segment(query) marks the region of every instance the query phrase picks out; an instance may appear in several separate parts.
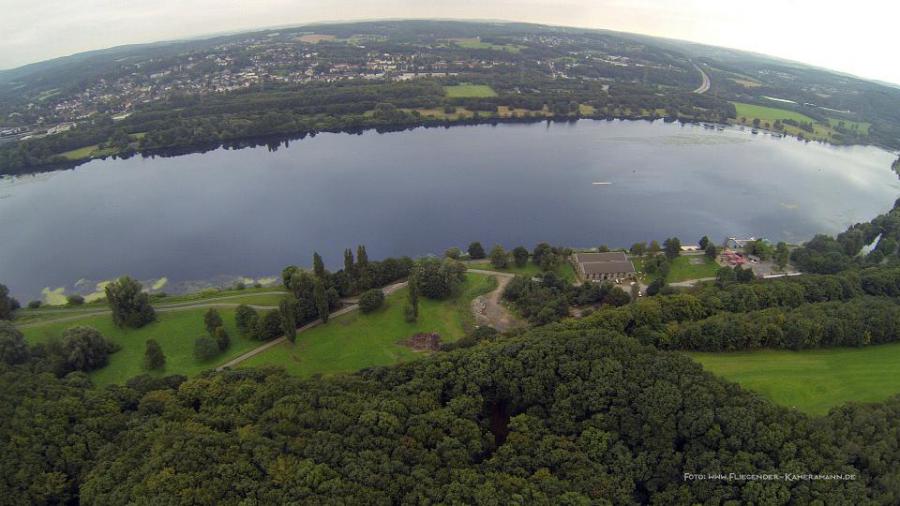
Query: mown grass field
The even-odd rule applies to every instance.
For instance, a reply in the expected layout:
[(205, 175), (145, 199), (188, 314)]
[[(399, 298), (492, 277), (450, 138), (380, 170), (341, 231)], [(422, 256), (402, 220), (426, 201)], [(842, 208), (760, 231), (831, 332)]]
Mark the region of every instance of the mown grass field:
[[(812, 140), (831, 141), (838, 132), (833, 127), (839, 121), (830, 119), (828, 124), (821, 123), (801, 113), (784, 109), (737, 102), (732, 102), (735, 104), (738, 123), (751, 126), (754, 119), (760, 119), (760, 128), (766, 128), (771, 130), (775, 120), (791, 119), (805, 123), (812, 123), (814, 132), (810, 132), (791, 125), (784, 125), (782, 131), (786, 134)], [(860, 123), (856, 126), (863, 133), (867, 135), (869, 125)], [(855, 122), (844, 122), (849, 127)], [(743, 117), (744, 123), (740, 122)]]
[(83, 318), (77, 321), (55, 322), (21, 329), (29, 343), (42, 342), (54, 337), (59, 337), (65, 329), (79, 325), (94, 327), (110, 340), (120, 345), (122, 349), (110, 356), (109, 364), (103, 368), (89, 373), (96, 385), (122, 383), (128, 379), (144, 372), (142, 364), (146, 340), (152, 338), (158, 340), (167, 359), (165, 369), (152, 374), (161, 376), (173, 374), (194, 375), (204, 370), (213, 368), (261, 344), (260, 342), (239, 337), (234, 322), (234, 309), (219, 308), (231, 341), (230, 347), (213, 359), (205, 362), (199, 362), (192, 356), (195, 338), (206, 334), (203, 319), (206, 307), (180, 311), (158, 312), (158, 321), (139, 329), (120, 329), (113, 324), (111, 316), (107, 314)]
[[(476, 261), (468, 263), (468, 267), (472, 269), (487, 270), (491, 271), (502, 272), (532, 277), (542, 273), (541, 269), (530, 260), (526, 266), (521, 268), (517, 267), (511, 262), (509, 267), (505, 269), (499, 269), (495, 267), (488, 261)], [(555, 271), (557, 275), (570, 282), (574, 282), (577, 278), (573, 267), (569, 261), (564, 261)]]
[(828, 118), (831, 127), (837, 127), (841, 123), (843, 123), (845, 128), (852, 131), (857, 131), (863, 135), (868, 135), (871, 123), (865, 122), (858, 122), (849, 120), (830, 118)]
[(488, 85), (469, 84), (457, 84), (459, 85), (443, 86), (447, 97), (452, 98), (477, 98), (496, 97), (497, 93)]
[(734, 353), (686, 353), (692, 358), (702, 364), (704, 369), (759, 393), (777, 403), (814, 415), (825, 415), (829, 409), (851, 401), (866, 402), (878, 402), (900, 392), (900, 342), (860, 348), (843, 348), (797, 351), (768, 350)]
[[(276, 304), (287, 293), (282, 286), (270, 286), (272, 287), (247, 288), (243, 290), (227, 289), (210, 289), (183, 295), (173, 295), (159, 298), (153, 297), (153, 305), (165, 305), (177, 303), (192, 302), (202, 302), (207, 300), (224, 299), (222, 302), (236, 303), (257, 304), (266, 305), (262, 302), (272, 301)], [(270, 292), (278, 292), (274, 294)]]
[[(720, 266), (714, 261), (709, 259), (704, 255), (683, 255), (670, 262), (670, 270), (666, 281), (670, 283), (712, 277), (714, 278)], [(658, 276), (645, 273), (643, 267), (646, 257), (633, 257), (631, 260), (636, 270), (645, 282), (652, 282)]]
[(738, 102), (734, 102), (737, 118), (746, 117), (749, 123), (755, 118), (765, 121), (773, 122), (777, 120), (791, 119), (800, 122), (808, 122), (815, 123), (815, 120), (803, 114), (794, 111), (776, 108)]
[(407, 301), (408, 291), (404, 288), (389, 296), (381, 309), (369, 314), (357, 311), (340, 316), (323, 325), (298, 334), (296, 343), (285, 342), (242, 363), (238, 367), (282, 366), (289, 372), (302, 377), (308, 377), (316, 374), (329, 375), (354, 372), (367, 367), (395, 364), (412, 360), (424, 355), (399, 343), (417, 333), (439, 333), (442, 342), (453, 342), (464, 335), (473, 322), (470, 304), (475, 297), (496, 287), (494, 277), (469, 273), (463, 290), (457, 298), (444, 301), (430, 300), (420, 296), (420, 313), (417, 323), (407, 323), (403, 316), (403, 307)]
[(483, 42), (477, 38), (467, 38), (463, 39), (454, 39), (453, 41), (457, 46), (468, 49), (488, 49), (500, 51), (507, 51), (513, 53), (519, 53), (522, 47), (517, 45), (507, 44), (500, 45)]

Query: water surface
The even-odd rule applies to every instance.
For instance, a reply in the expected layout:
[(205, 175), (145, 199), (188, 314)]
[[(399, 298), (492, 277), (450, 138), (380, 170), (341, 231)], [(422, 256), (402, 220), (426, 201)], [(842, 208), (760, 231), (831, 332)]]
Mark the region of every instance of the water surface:
[(227, 275), (257, 278), (278, 273), (286, 264), (308, 265), (315, 249), (332, 268), (340, 267), (343, 249), (364, 242), (371, 258), (434, 253), (475, 240), (509, 247), (546, 242), (575, 246), (627, 246), (635, 242), (677, 236), (686, 244), (706, 234), (717, 241), (737, 234), (800, 242), (819, 232), (833, 233), (890, 209), (900, 189), (896, 175), (889, 169), (895, 155), (872, 147), (835, 147), (729, 129), (721, 131), (700, 126), (644, 122), (583, 120), (576, 123), (491, 125), (415, 130), (397, 133), (319, 134), (273, 152), (266, 148), (226, 150), (168, 158), (92, 161), (76, 169), (0, 180), (0, 280), (24, 301), (38, 296), (43, 288), (89, 289), (97, 282), (126, 273), (149, 282), (166, 276), (170, 284)]

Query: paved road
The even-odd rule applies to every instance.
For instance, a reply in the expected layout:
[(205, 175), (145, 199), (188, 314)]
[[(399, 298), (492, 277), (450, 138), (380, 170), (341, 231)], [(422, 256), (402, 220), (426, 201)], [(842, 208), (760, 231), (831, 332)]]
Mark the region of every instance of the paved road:
[(693, 93), (702, 94), (709, 90), (711, 83), (709, 77), (704, 70), (703, 70), (696, 64), (694, 64), (695, 68), (699, 71), (702, 77), (702, 84), (697, 89), (693, 90)]
[[(250, 358), (255, 356), (288, 340), (285, 336), (281, 336), (241, 355), (223, 364), (216, 368), (217, 371), (221, 371), (227, 368), (231, 368)], [(355, 303), (344, 307), (329, 314), (329, 319), (331, 319), (356, 310), (360, 307)], [(408, 282), (404, 281), (387, 286), (381, 290), (387, 296), (406, 286)], [(322, 320), (318, 319), (305, 325), (297, 330), (298, 334), (322, 324)]]

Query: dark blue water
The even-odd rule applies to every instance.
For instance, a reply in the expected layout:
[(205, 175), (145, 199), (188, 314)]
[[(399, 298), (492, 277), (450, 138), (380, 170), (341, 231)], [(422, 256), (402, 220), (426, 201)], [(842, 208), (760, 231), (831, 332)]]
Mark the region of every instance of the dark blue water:
[(169, 158), (94, 161), (72, 170), (0, 180), (0, 280), (24, 300), (36, 297), (44, 287), (84, 287), (125, 273), (146, 281), (166, 276), (171, 287), (182, 281), (210, 279), (222, 275), (258, 277), (276, 274), (287, 264), (309, 265), (313, 250), (319, 251), (332, 268), (340, 266), (342, 249), (365, 243), (371, 258), (434, 253), (475, 240), (510, 247), (543, 241), (572, 246), (628, 246), (634, 242), (676, 236), (689, 243), (706, 234), (717, 240), (736, 234), (800, 242), (819, 232), (836, 233), (852, 222), (865, 221), (890, 208), (900, 190), (896, 175), (889, 168), (895, 155), (872, 147), (833, 147), (727, 129), (722, 131), (665, 123), (581, 121), (576, 124), (476, 126), (382, 134), (321, 134), (272, 153), (266, 148), (227, 150)]

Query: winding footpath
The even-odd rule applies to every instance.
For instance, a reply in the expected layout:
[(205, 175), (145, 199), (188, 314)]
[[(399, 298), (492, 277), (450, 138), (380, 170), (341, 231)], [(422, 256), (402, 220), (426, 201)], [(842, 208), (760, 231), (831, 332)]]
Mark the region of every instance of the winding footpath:
[(515, 276), (514, 274), (487, 270), (470, 269), (466, 272), (495, 276), (499, 284), (492, 292), (480, 296), (473, 300), (473, 310), (478, 324), (490, 326), (501, 332), (526, 325), (501, 303), (502, 294), (507, 285)]

